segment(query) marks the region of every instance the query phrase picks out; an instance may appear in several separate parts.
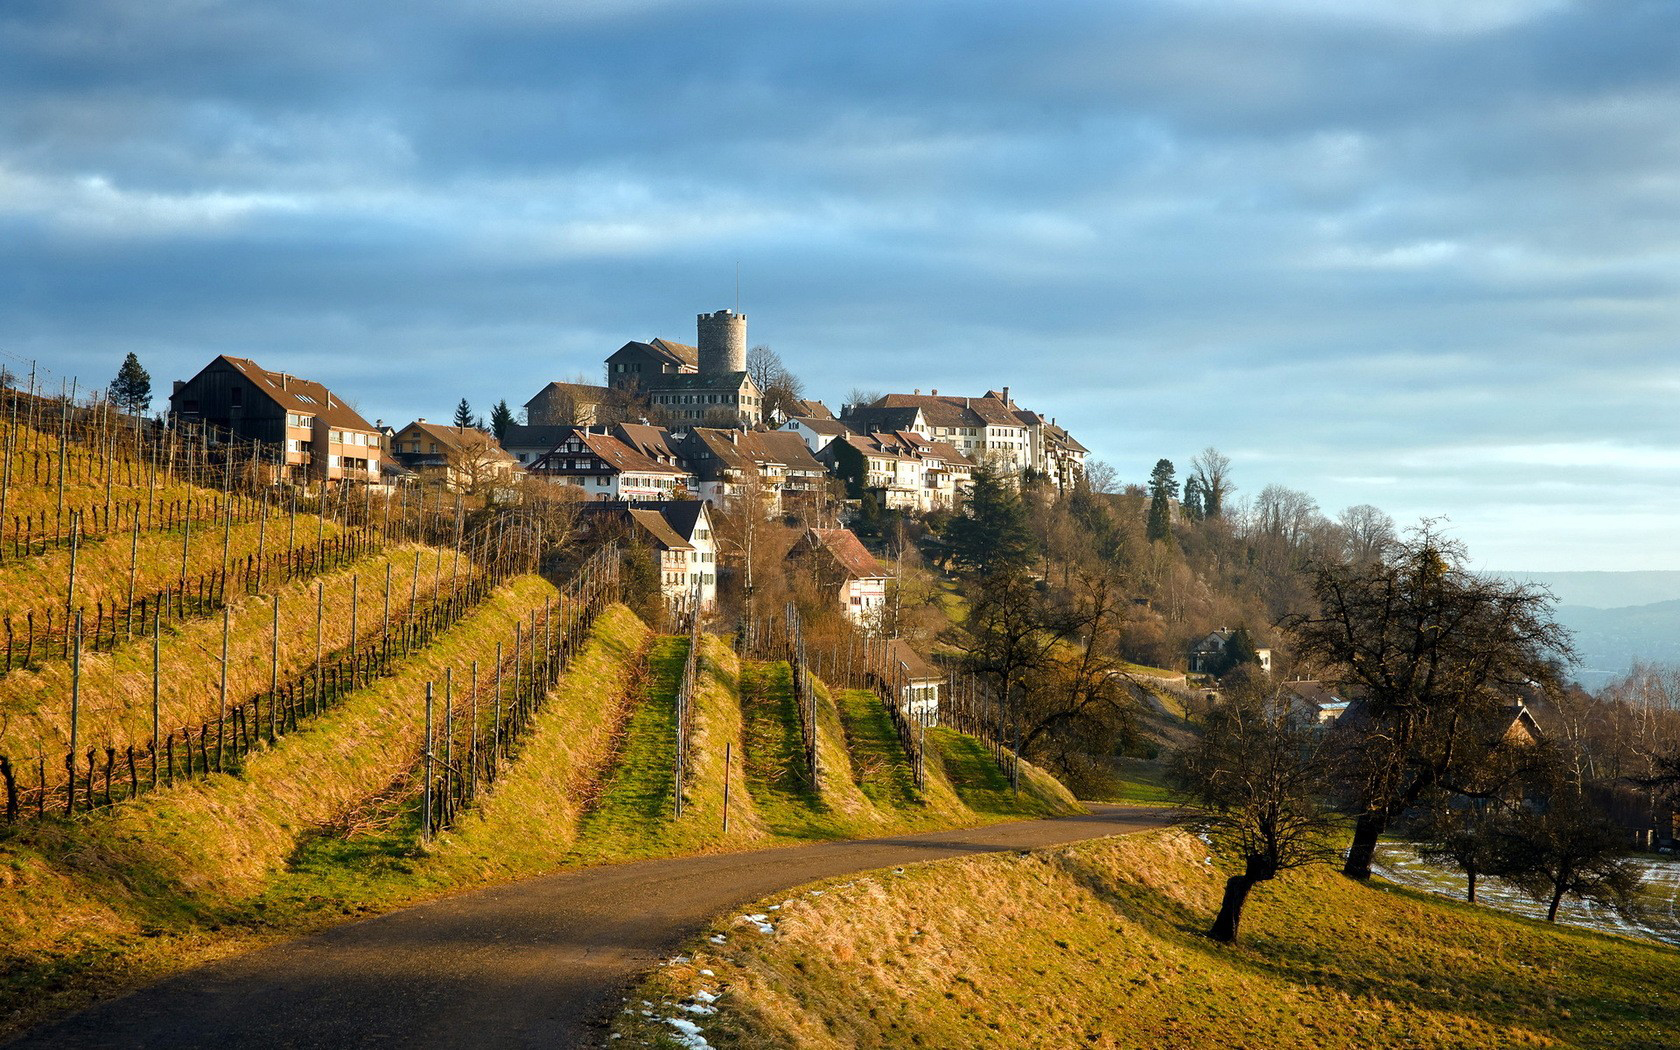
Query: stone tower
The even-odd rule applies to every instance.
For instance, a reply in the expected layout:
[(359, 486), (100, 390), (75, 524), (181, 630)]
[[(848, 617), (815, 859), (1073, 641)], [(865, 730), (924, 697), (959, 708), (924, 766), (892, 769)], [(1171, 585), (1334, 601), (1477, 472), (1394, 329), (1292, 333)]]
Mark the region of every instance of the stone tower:
[(705, 375), (746, 371), (746, 316), (726, 309), (709, 314), (698, 314), (698, 372)]

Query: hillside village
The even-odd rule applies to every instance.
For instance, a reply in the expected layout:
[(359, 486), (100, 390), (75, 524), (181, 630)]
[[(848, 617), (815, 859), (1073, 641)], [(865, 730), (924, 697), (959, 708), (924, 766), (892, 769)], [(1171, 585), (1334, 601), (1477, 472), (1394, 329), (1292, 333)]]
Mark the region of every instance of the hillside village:
[(530, 475), (574, 486), (582, 499), (616, 501), (699, 499), (715, 504), (729, 500), (754, 476), (774, 510), (827, 507), (835, 498), (854, 501), (870, 496), (883, 508), (927, 511), (957, 507), (975, 465), (984, 463), (1006, 476), (1039, 475), (1070, 488), (1084, 471), (1087, 450), (1052, 418), (1014, 403), (1007, 386), (976, 396), (941, 395), (938, 391), (886, 394), (866, 404), (845, 404), (837, 417), (823, 402), (793, 399), (770, 408), (747, 368), (747, 317), (729, 310), (698, 315), (696, 346), (661, 338), (628, 342), (604, 359), (606, 386), (550, 381), (525, 402), (525, 422), (501, 425), (493, 435), (474, 425), (446, 425), (419, 418), (399, 428), (361, 418), (344, 395), (311, 380), (264, 368), (247, 359), (221, 355), (190, 379), (175, 382), (168, 412), (185, 423), (211, 423), (237, 437), (282, 447), (286, 480), (394, 484), (427, 476), (474, 492)]

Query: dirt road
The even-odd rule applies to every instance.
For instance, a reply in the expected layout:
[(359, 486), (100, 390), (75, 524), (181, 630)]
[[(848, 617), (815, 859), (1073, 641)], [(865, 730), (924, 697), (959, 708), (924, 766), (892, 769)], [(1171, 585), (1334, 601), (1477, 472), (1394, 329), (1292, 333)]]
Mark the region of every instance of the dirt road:
[(807, 882), (864, 870), (975, 853), (1036, 848), (1162, 826), (1171, 814), (1163, 810), (1095, 805), (1089, 816), (1018, 822), (982, 828), (709, 856), (664, 859), (565, 873), (492, 888), (364, 920), (196, 970), (26, 1034), (11, 1047), (401, 1047), (405, 1048), (582, 1047), (600, 1045), (603, 1021), (633, 977), (669, 955), (712, 917), (748, 901)]

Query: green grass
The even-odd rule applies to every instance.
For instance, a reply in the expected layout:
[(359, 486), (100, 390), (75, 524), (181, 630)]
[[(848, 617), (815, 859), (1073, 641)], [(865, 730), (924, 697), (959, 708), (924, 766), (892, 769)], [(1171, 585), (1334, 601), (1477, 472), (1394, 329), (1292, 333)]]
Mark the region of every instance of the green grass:
[(787, 662), (747, 662), (740, 672), (740, 697), (743, 723), (745, 780), (761, 819), (770, 831), (797, 838), (833, 836), (820, 794), (811, 787), (806, 770), (799, 714)]
[(964, 805), (978, 813), (994, 815), (1049, 815), (1062, 811), (1057, 795), (1066, 795), (1048, 774), (1023, 763), (1021, 791), (1016, 793), (985, 744), (976, 738), (940, 726), (926, 732), (927, 762), (931, 770), (940, 770), (949, 780)]
[(656, 640), (648, 656), (648, 672), (629, 719), (623, 747), (617, 763), (605, 781), (593, 806), (584, 814), (575, 852), (577, 859), (649, 855), (659, 852), (668, 837), (667, 825), (674, 820), (674, 799), (676, 740), (675, 717), (677, 688), (689, 646), (686, 637), (663, 637)]
[[(795, 891), (742, 910), (769, 914), (776, 931), (767, 937), (729, 915), (697, 938), (685, 960), (659, 969), (630, 998), (652, 1002), (654, 1018), (627, 1011), (614, 1026), (626, 1045), (673, 1045), (665, 1016), (699, 1021), (708, 1044), (718, 1048), (965, 1047), (1213, 1047), (1348, 1050), (1367, 1047), (1472, 1048), (1547, 1046), (1636, 1050), (1673, 1047), (1680, 1030), (1671, 994), (1680, 983), (1680, 952), (1665, 947), (1511, 918), (1413, 893), (1352, 882), (1321, 866), (1261, 885), (1250, 899), (1239, 945), (1218, 945), (1201, 936), (1219, 902), (1225, 873), (1204, 863), (1202, 843), (1183, 833), (1160, 832), (1020, 855), (990, 855), (830, 881), (820, 896)], [(700, 991), (719, 996), (714, 1017), (680, 1011)]]
[(919, 801), (910, 766), (891, 720), (878, 695), (870, 690), (845, 690), (838, 693), (837, 704), (850, 752), (855, 781), (870, 801), (879, 806), (906, 808)]

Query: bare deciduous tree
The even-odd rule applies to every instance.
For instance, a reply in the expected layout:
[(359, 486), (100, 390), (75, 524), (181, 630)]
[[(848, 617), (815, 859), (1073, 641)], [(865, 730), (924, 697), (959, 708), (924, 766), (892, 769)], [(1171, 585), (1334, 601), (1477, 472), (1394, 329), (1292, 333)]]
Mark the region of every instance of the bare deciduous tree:
[(1252, 887), (1287, 870), (1327, 858), (1324, 842), (1331, 821), (1322, 801), (1327, 788), (1326, 763), (1320, 753), (1324, 740), (1286, 696), (1252, 678), (1226, 691), (1226, 700), (1208, 713), (1202, 738), (1172, 756), (1171, 777), (1182, 804), (1190, 810), (1189, 823), (1206, 834), (1214, 852), (1243, 864), (1241, 873), (1228, 876), (1222, 904), (1207, 936), (1226, 943), (1237, 941), (1242, 912)]

